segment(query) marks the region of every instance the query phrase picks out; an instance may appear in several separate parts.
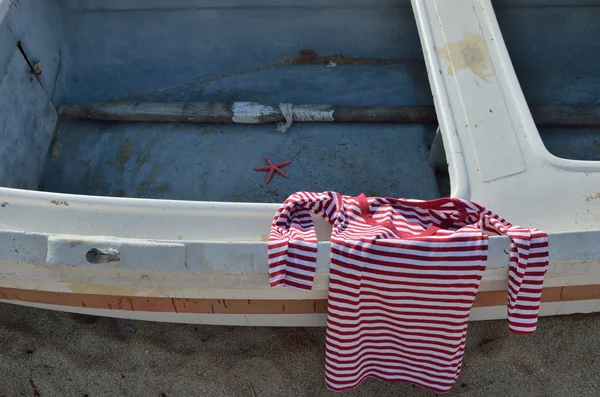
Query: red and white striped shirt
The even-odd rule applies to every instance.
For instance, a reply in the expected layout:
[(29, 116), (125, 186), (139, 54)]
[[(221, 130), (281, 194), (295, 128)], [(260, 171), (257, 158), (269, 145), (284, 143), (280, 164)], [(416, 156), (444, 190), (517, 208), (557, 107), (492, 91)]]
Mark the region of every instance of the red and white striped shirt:
[(548, 249), (547, 234), (537, 229), (514, 226), (475, 202), (453, 198), (445, 198), (427, 201), (389, 198), (375, 198), (343, 196), (335, 192), (314, 193), (298, 192), (289, 197), (278, 210), (272, 224), (268, 246), (269, 268), (271, 286), (285, 286), (310, 290), (314, 279), (317, 253), (317, 240), (310, 212), (322, 215), (332, 226), (326, 341), (325, 376), (328, 388), (338, 391), (356, 387), (369, 376), (388, 381), (409, 382), (443, 393), (449, 391), (460, 373), (465, 346), (468, 318), (487, 262), (488, 234), (507, 234), (511, 240), (508, 289), (508, 312), (509, 328), (512, 332), (527, 334), (536, 331), (543, 279), (548, 266)]

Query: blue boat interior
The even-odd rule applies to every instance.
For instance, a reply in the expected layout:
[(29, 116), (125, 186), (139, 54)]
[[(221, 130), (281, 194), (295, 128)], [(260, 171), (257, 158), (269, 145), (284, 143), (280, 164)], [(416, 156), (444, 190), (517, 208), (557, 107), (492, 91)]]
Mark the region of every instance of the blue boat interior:
[[(176, 0), (20, 0), (11, 6), (0, 27), (0, 64), (4, 73), (0, 84), (0, 105), (13, 111), (0, 114), (0, 186), (74, 194), (165, 199), (252, 202), (280, 202), (294, 192), (334, 190), (349, 195), (360, 194), (428, 199), (449, 195), (448, 170), (432, 168), (427, 158), (437, 125), (422, 124), (326, 123), (295, 123), (285, 135), (275, 131), (272, 125), (106, 122), (60, 118), (57, 113), (59, 106), (116, 100), (177, 102), (194, 101), (254, 101), (267, 104), (392, 105), (433, 106), (432, 96), (412, 8), (407, 0), (244, 0)], [(550, 6), (535, 0), (494, 2), (502, 32), (529, 104), (590, 104), (599, 102), (600, 49), (600, 8), (592, 5)], [(599, 128), (543, 127), (539, 131), (550, 152), (562, 157), (589, 160), (600, 160)], [(252, 168), (265, 165), (264, 155), (276, 162), (292, 160), (284, 169), (289, 179), (276, 174), (268, 185), (265, 174)], [(318, 57), (305, 58), (308, 49)], [(331, 60), (338, 66), (327, 67)]]
[[(600, 40), (595, 39), (600, 37), (600, 2), (587, 0), (553, 1), (528, 0), (522, 1), (499, 0), (493, 2), (497, 19), (520, 84), (529, 105), (583, 105), (600, 104)], [(538, 127), (542, 139), (547, 149), (556, 156), (568, 159), (594, 161), (600, 161), (600, 120), (599, 126), (587, 127), (543, 126)]]

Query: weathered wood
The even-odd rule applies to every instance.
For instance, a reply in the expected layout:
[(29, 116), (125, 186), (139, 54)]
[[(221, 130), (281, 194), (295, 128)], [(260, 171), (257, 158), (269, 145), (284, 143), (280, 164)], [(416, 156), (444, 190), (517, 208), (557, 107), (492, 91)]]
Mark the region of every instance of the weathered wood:
[(600, 126), (600, 105), (539, 105), (537, 106), (531, 106), (530, 109), (536, 124), (548, 126)]
[[(265, 299), (224, 299), (151, 297), (106, 295), (79, 293), (69, 293), (0, 287), (0, 299), (34, 303), (98, 309), (144, 311), (153, 312), (199, 313), (220, 314), (303, 314), (326, 313), (327, 309), (327, 299), (318, 299), (294, 300), (290, 299), (273, 300)], [(543, 288), (541, 301), (545, 303), (600, 299), (600, 285), (580, 285), (578, 286), (550, 287)], [(497, 291), (480, 291), (477, 295), (473, 307), (482, 307), (505, 306), (507, 301), (507, 291), (502, 289)]]
[(62, 106), (58, 111), (61, 116), (77, 118), (85, 118), (95, 120), (116, 121), (179, 122), (202, 123), (230, 123), (233, 116), (231, 104), (203, 102), (185, 103), (158, 103), (150, 102), (146, 103), (126, 102), (106, 102), (87, 105)]
[[(118, 121), (174, 122), (197, 123), (233, 123), (252, 124), (284, 122), (285, 118), (278, 106), (263, 105), (251, 102), (218, 103), (208, 102), (187, 102), (165, 103), (149, 102), (145, 103), (129, 102), (105, 102), (86, 105), (62, 106), (59, 111), (61, 116), (97, 120)], [(324, 105), (293, 105), (292, 110), (293, 122), (321, 122), (326, 121), (347, 122), (438, 124), (434, 107), (418, 106), (346, 106)], [(537, 125), (548, 126), (600, 126), (600, 105), (537, 105), (529, 107)]]
[(334, 121), (345, 122), (400, 123), (436, 124), (438, 122), (434, 107), (408, 106), (332, 106)]

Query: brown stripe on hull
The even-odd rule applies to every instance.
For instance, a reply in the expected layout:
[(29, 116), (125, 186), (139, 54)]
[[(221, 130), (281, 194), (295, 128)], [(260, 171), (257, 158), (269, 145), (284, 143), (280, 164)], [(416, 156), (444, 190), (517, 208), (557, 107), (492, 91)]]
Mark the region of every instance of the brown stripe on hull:
[[(205, 299), (123, 296), (56, 292), (6, 288), (0, 286), (0, 299), (20, 301), (26, 302), (98, 309), (144, 311), (153, 312), (199, 313), (220, 314), (302, 314), (327, 313), (327, 299), (322, 299), (293, 300), (289, 299), (282, 300), (260, 299), (251, 300), (241, 299)], [(542, 302), (559, 302), (600, 299), (600, 285), (586, 285), (582, 286), (548, 287), (543, 289)], [(479, 292), (474, 303), (474, 307), (504, 306), (507, 302), (507, 291), (484, 291)]]

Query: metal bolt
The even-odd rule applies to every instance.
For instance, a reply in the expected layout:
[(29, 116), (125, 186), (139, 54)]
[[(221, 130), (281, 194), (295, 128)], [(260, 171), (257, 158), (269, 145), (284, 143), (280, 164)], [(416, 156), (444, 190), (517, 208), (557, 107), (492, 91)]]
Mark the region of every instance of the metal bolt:
[(37, 76), (41, 75), (42, 71), (41, 65), (39, 62), (35, 62), (37, 63), (34, 63), (32, 68), (32, 72)]

